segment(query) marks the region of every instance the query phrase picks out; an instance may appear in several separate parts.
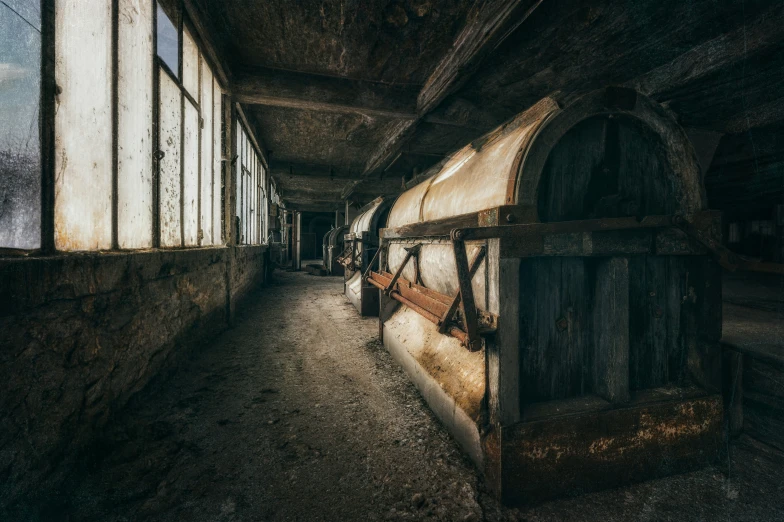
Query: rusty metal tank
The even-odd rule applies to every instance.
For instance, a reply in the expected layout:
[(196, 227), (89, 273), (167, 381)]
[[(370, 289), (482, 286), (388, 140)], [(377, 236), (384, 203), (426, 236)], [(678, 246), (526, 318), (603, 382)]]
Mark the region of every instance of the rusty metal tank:
[(326, 269), (330, 275), (344, 275), (344, 271), (343, 266), (336, 261), (337, 257), (344, 252), (344, 236), (349, 227), (348, 224), (333, 228), (324, 238), (323, 255), (323, 262)]
[(505, 502), (521, 503), (604, 488), (699, 467), (718, 458), (722, 415), (720, 387), (721, 276), (712, 252), (720, 238), (719, 214), (707, 210), (696, 152), (682, 129), (657, 103), (629, 89), (607, 88), (588, 94), (566, 107), (546, 98), (498, 129), (458, 151), (430, 177), (397, 198), (383, 230), (379, 268), (371, 272), (367, 281), (379, 289), (382, 341)]
[(377, 253), (379, 242), (379, 229), (385, 225), (389, 211), (394, 199), (382, 197), (378, 197), (360, 209), (359, 213), (353, 221), (348, 232), (344, 236), (344, 252), (338, 257), (338, 261), (344, 268), (344, 290), (345, 294), (362, 316), (378, 316), (378, 291), (362, 277), (369, 267), (378, 265)]

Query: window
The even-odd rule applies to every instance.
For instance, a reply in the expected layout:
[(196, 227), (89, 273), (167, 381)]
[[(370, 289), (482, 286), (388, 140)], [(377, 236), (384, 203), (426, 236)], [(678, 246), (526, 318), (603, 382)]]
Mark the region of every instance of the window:
[[(220, 244), (222, 240), (221, 225), (221, 106), (222, 94), (208, 61), (201, 51), (188, 24), (183, 22), (181, 33), (170, 34), (175, 25), (169, 21), (161, 25), (159, 8), (158, 30), (166, 33), (158, 35), (158, 43), (163, 38), (171, 48), (182, 38), (182, 54), (172, 54), (165, 49), (158, 49), (159, 79), (158, 112), (159, 224), (160, 243), (162, 247), (203, 246)], [(181, 71), (172, 70), (179, 64)]]
[[(62, 251), (82, 251), (219, 245), (222, 241), (222, 177), (223, 111), (221, 86), (179, 1), (166, 0), (116, 0), (112, 2), (81, 2), (54, 0), (54, 77), (42, 83), (41, 0), (3, 0), (0, 4), (0, 220), (0, 248), (32, 250), (44, 246)], [(40, 128), (51, 130), (54, 125), (54, 154), (51, 167), (43, 176)], [(54, 107), (40, 118), (41, 84), (52, 86)], [(54, 208), (42, 213), (42, 183), (53, 190)], [(46, 242), (42, 240), (41, 230), (47, 230)]]
[(237, 208), (238, 242), (244, 244), (259, 244), (266, 243), (267, 237), (268, 210), (266, 185), (267, 181), (266, 170), (256, 147), (250, 138), (249, 134), (238, 118), (236, 130), (237, 134)]
[(57, 0), (55, 4), (55, 80), (59, 93), (56, 100), (55, 135), (55, 245), (58, 250), (99, 250), (112, 248), (113, 165), (112, 66), (112, 13), (111, 2), (76, 2)]
[(157, 5), (157, 26), (156, 30), (157, 44), (157, 55), (173, 75), (177, 78), (179, 77), (179, 31), (171, 19), (164, 10), (161, 5)]
[[(71, 251), (213, 245), (221, 243), (221, 176), (220, 149), (221, 91), (208, 61), (202, 54), (195, 34), (180, 10), (167, 11), (152, 0), (117, 0), (116, 20), (112, 2), (78, 2), (55, 0), (55, 79), (57, 91), (55, 118), (55, 224), (54, 237), (56, 250)], [(32, 208), (33, 200), (40, 202), (40, 176), (38, 185), (29, 185), (25, 208)], [(27, 52), (40, 71), (40, 41), (37, 50)], [(40, 243), (39, 237), (25, 232), (29, 249)], [(34, 208), (38, 221), (28, 220), (30, 227), (40, 229), (40, 208)], [(3, 127), (0, 143), (9, 142), (9, 131)], [(2, 16), (0, 30), (20, 32), (6, 28), (8, 17)], [(3, 246), (21, 244), (15, 240), (3, 237)], [(20, 104), (27, 109), (38, 106), (35, 100)], [(112, 42), (113, 25), (117, 31), (116, 47)], [(5, 103), (5, 92), (0, 90), (0, 103)]]
[(154, 103), (152, 85), (154, 67), (153, 60), (153, 3), (149, 1), (133, 0), (119, 0), (118, 34), (117, 125), (118, 247), (124, 249), (149, 248), (153, 246), (153, 107)]
[(0, 4), (0, 116), (0, 202), (0, 248), (35, 249), (40, 247), (41, 217), (41, 152), (39, 132), (39, 115), (41, 52), (41, 23), (40, 0), (6, 0)]

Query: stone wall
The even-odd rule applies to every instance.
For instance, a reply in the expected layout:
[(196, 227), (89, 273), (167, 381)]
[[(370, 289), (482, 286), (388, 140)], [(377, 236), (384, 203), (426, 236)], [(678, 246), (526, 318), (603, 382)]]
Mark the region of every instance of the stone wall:
[(36, 258), (0, 259), (0, 506), (7, 505), (49, 479), (55, 470), (66, 468), (97, 431), (155, 376), (174, 366), (179, 358), (187, 354), (187, 348), (213, 336), (228, 326), (234, 303), (264, 281), (264, 247), (245, 246), (167, 251), (162, 250), (133, 253), (78, 254)]

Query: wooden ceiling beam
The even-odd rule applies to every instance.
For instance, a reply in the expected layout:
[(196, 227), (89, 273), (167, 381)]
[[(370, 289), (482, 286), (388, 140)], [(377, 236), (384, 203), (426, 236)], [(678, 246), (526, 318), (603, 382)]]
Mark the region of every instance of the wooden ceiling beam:
[(243, 104), (293, 108), (291, 109), (360, 114), (371, 117), (398, 119), (416, 119), (416, 100), (418, 88), (410, 86), (401, 86), (382, 83), (310, 74), (306, 73), (260, 67), (236, 71), (232, 83), (232, 93), (236, 100)]
[(446, 54), (425, 83), (417, 98), (416, 111), (418, 116), (416, 120), (401, 121), (389, 130), (379, 147), (366, 163), (365, 175), (384, 170), (397, 157), (400, 150), (413, 134), (419, 124), (451, 94), (461, 87), (478, 69), (484, 59), (524, 22), (543, 0), (490, 0), (480, 4), (479, 8), (469, 14), (469, 20), (454, 42), (451, 51)]
[(668, 101), (696, 90), (701, 81), (723, 70), (740, 65), (751, 56), (775, 47), (784, 41), (784, 31), (780, 30), (784, 22), (784, 3), (775, 3), (772, 7), (747, 24), (742, 22), (735, 29), (698, 45), (673, 60), (642, 75), (629, 82), (630, 86), (647, 95), (662, 101)]

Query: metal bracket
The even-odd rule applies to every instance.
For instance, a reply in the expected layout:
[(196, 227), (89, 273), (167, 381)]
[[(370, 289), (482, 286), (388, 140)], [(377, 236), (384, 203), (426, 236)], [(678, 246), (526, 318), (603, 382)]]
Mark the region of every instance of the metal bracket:
[(373, 257), (370, 261), (362, 278), (363, 281), (366, 281), (368, 277), (372, 270), (372, 266), (380, 254), (382, 249), (386, 248), (386, 244), (382, 241), (379, 247), (376, 251)]
[[(438, 331), (442, 334), (446, 333), (449, 326), (449, 322), (456, 312), (461, 300), (461, 293), (458, 291), (454, 296), (450, 305), (438, 324)], [(471, 263), (469, 274), (469, 281), (472, 280), (478, 269), (486, 254), (486, 249), (483, 245), (475, 255)]]
[(452, 241), (455, 257), (458, 279), (460, 298), (459, 304), (461, 313), (465, 323), (466, 339), (465, 346), (470, 351), (479, 351), (482, 346), (482, 340), (478, 333), (478, 325), (477, 314), (471, 281), (472, 279), (468, 262), (465, 243), (461, 239), (453, 237)]
[(398, 279), (401, 275), (403, 270), (408, 263), (411, 258), (418, 255), (421, 249), (422, 245), (421, 243), (413, 246), (409, 248), (403, 248), (407, 251), (405, 258), (387, 286), (383, 291), (385, 296), (389, 296), (389, 295)]

